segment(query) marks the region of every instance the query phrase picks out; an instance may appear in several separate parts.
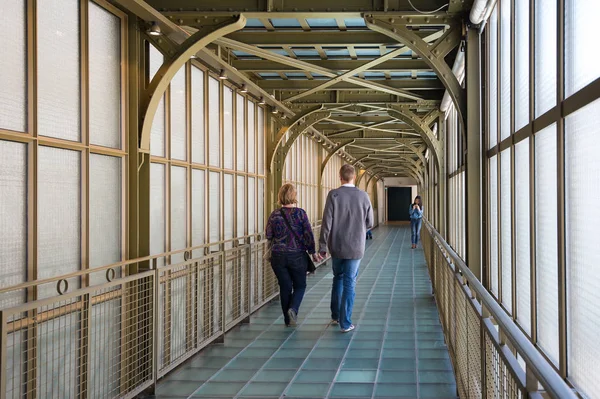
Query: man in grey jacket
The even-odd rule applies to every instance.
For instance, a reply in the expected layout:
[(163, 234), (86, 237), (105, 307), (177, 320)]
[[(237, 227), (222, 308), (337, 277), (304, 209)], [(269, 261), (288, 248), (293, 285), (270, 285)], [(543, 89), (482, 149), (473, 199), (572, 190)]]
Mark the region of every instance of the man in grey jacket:
[(328, 251), (332, 257), (332, 264), (334, 277), (333, 281), (331, 302), (332, 324), (339, 324), (342, 332), (352, 331), (355, 327), (352, 323), (351, 318), (355, 295), (355, 287), (361, 259), (364, 255), (366, 231), (373, 226), (373, 212), (369, 197), (367, 193), (355, 187), (354, 182), (356, 176), (354, 167), (346, 164), (341, 167), (340, 172), (341, 187), (330, 191), (327, 198), (324, 210), (320, 238), (320, 254), (325, 255)]

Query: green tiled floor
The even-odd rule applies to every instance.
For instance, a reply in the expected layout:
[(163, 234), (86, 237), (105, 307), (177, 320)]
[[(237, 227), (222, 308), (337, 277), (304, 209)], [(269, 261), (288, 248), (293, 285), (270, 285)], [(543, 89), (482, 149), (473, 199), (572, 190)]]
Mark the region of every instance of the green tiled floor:
[(328, 324), (330, 316), (329, 305), (332, 277), (329, 265), (322, 268), (308, 280), (308, 289), (299, 314), (299, 325), (295, 328), (285, 328), (278, 303), (269, 304), (251, 317), (251, 324), (235, 328), (226, 335), (225, 344), (210, 346), (159, 382), (156, 398), (263, 398), (457, 398), (456, 386), (435, 303), (431, 295), (431, 286), (422, 250), (410, 250), (410, 232), (407, 226), (376, 228), (373, 240), (368, 241), (357, 284), (353, 320), (357, 330), (343, 335), (337, 327)]

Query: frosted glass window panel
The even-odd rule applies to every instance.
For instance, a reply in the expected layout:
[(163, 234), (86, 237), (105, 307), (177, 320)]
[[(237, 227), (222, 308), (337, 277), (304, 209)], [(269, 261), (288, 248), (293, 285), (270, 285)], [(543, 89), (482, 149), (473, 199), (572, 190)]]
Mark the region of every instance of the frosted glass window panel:
[(160, 101), (157, 108), (152, 125), (151, 130), (151, 138), (150, 145), (151, 155), (154, 156), (165, 157), (165, 106), (164, 95)]
[(498, 125), (497, 112), (498, 108), (498, 86), (497, 82), (498, 76), (498, 68), (497, 64), (498, 60), (498, 6), (495, 6), (490, 18), (488, 27), (489, 31), (489, 83), (489, 149), (493, 148), (497, 143)]
[(515, 250), (516, 256), (516, 280), (517, 312), (517, 321), (527, 333), (531, 333), (530, 287), (530, 212), (530, 179), (529, 152), (530, 150), (529, 139), (518, 142), (515, 146), (515, 223), (516, 246)]
[(535, 78), (535, 116), (537, 117), (543, 114), (556, 105), (557, 69), (557, 0), (535, 0), (535, 46), (534, 50)]
[(74, 0), (48, 0), (37, 3), (37, 32), (45, 32), (37, 36), (37, 60), (38, 130), (40, 135), (75, 141), (80, 141), (81, 137), (80, 128), (80, 59), (79, 2)]
[(529, 30), (530, 26), (529, 19), (529, 2), (525, 1), (515, 1), (515, 8), (515, 72), (515, 131), (517, 131), (529, 123), (529, 63), (530, 59), (529, 48)]
[[(258, 140), (257, 144), (258, 150), (258, 175), (264, 175), (265, 173), (265, 128), (264, 109), (261, 107), (257, 107), (257, 124), (258, 128), (257, 132)], [(308, 159), (312, 162), (311, 158)]]
[(223, 94), (223, 133), (223, 138), (224, 142), (223, 147), (224, 156), (223, 163), (223, 167), (227, 169), (233, 169), (233, 153), (234, 149), (233, 124), (233, 93), (231, 89), (225, 86)]
[[(170, 206), (171, 210), (171, 251), (181, 250), (187, 248), (187, 169), (183, 167), (171, 166), (171, 202)], [(183, 253), (171, 256), (171, 263), (178, 263), (184, 261)]]
[[(205, 244), (205, 172), (202, 170), (193, 169), (192, 172), (192, 246), (197, 246)], [(193, 257), (202, 256), (204, 251), (197, 251)]]
[(192, 143), (192, 161), (196, 163), (205, 164), (205, 94), (204, 81), (205, 77), (204, 72), (192, 65), (191, 71), (192, 105), (191, 115)]
[[(89, 256), (90, 268), (103, 266), (122, 261), (122, 219), (121, 215), (122, 207), (122, 158), (94, 154), (90, 154), (89, 209)], [(91, 275), (92, 283), (106, 282), (105, 276), (101, 272)]]
[(498, 196), (497, 156), (493, 156), (489, 161), (490, 185), (490, 196), (489, 200), (490, 206), (490, 219), (489, 223), (490, 229), (490, 266), (491, 288), (492, 292), (498, 296), (499, 293), (498, 288), (499, 287), (498, 280)]
[(214, 243), (220, 241), (220, 214), (221, 210), (220, 195), (220, 174), (217, 172), (209, 172), (209, 242)]
[(236, 94), (236, 163), (238, 171), (246, 171), (246, 132), (245, 117), (246, 113), (245, 106), (246, 101), (244, 97), (240, 94)]
[(255, 204), (256, 197), (255, 178), (249, 176), (248, 181), (248, 195), (247, 199), (248, 213), (248, 234), (252, 235), (256, 233), (255, 217), (256, 213), (256, 208)]
[[(27, 159), (27, 144), (0, 140), (0, 226), (3, 226), (0, 230), (0, 288), (17, 285), (25, 282), (27, 277)], [(24, 292), (13, 292), (0, 295), (0, 309), (4, 309), (21, 304), (25, 301)]]
[(500, 5), (500, 12), (501, 16), (500, 23), (500, 59), (501, 65), (500, 69), (501, 77), (501, 90), (500, 94), (501, 98), (501, 127), (500, 132), (501, 140), (510, 136), (511, 132), (510, 120), (511, 106), (511, 53), (510, 49), (511, 25), (511, 0), (501, 0)]
[(568, 358), (570, 380), (581, 393), (588, 397), (592, 397), (600, 391), (600, 382), (597, 377), (600, 373), (600, 349), (597, 344), (597, 335), (600, 322), (600, 293), (598, 289), (600, 285), (600, 254), (598, 250), (598, 227), (600, 223), (600, 209), (597, 203), (600, 196), (600, 159), (598, 155), (600, 148), (600, 137), (598, 127), (600, 123), (600, 101), (596, 101), (566, 118), (565, 123), (566, 138), (565, 143), (566, 163), (565, 167), (566, 179), (566, 251), (567, 270)]
[(511, 152), (510, 148), (505, 150), (500, 154), (501, 168), (501, 183), (500, 187), (501, 199), (501, 247), (502, 302), (505, 308), (512, 314), (512, 263), (511, 242), (512, 238), (511, 219)]
[[(150, 176), (150, 255), (156, 255), (166, 252), (165, 242), (166, 212), (165, 196), (166, 188), (165, 165), (156, 163), (151, 163)], [(160, 266), (164, 265), (164, 260), (160, 257), (158, 260)]]
[[(233, 205), (234, 204), (233, 181), (233, 175), (228, 174), (224, 174), (223, 189), (223, 196), (224, 194), (223, 203), (224, 229), (224, 239), (227, 240), (233, 239), (234, 217), (235, 213)], [(231, 247), (231, 243), (229, 243), (229, 247)]]
[(151, 82), (155, 75), (162, 65), (164, 61), (164, 57), (160, 51), (150, 43), (149, 46), (149, 82)]
[(209, 78), (209, 113), (208, 117), (209, 131), (209, 165), (220, 167), (220, 142), (221, 138), (220, 121), (220, 85), (219, 81), (213, 78)]
[[(258, 181), (257, 204), (258, 212), (258, 232), (263, 233), (265, 229), (265, 225), (264, 198), (264, 179), (259, 178)], [(306, 198), (306, 188), (304, 185), (303, 190), (303, 198)], [(305, 200), (305, 204), (307, 203)]]
[(122, 148), (121, 127), (121, 19), (90, 1), (89, 6), (89, 23), (96, 30), (104, 34), (88, 34), (89, 46), (89, 125), (90, 143), (112, 148)]
[[(38, 254), (38, 279), (43, 279), (70, 273), (80, 270), (81, 258), (81, 158), (80, 152), (56, 148), (40, 146), (38, 150)], [(39, 288), (38, 295), (40, 299), (56, 295), (56, 288), (53, 284)], [(79, 288), (79, 279), (69, 279), (69, 291)]]
[(557, 172), (556, 125), (552, 125), (535, 134), (535, 213), (536, 233), (537, 313), (538, 343), (554, 363), (558, 364), (559, 353), (558, 332), (558, 314), (557, 231)]
[(245, 176), (237, 176), (237, 207), (236, 211), (237, 217), (237, 236), (241, 237), (245, 236), (245, 225), (246, 209), (245, 205), (246, 203), (245, 180)]
[(596, 1), (583, 1), (567, 0), (565, 3), (565, 91), (566, 96), (570, 96), (595, 80), (600, 77), (600, 58), (596, 51), (590, 51), (590, 48), (595, 48), (596, 26), (597, 22), (594, 17), (600, 14), (600, 2)]
[(0, 46), (3, 55), (0, 59), (0, 103), (0, 128), (21, 132), (25, 132), (27, 128), (27, 40), (26, 0), (9, 0), (3, 2), (0, 17), (0, 23), (5, 32), (10, 32), (10, 40), (4, 40)]
[(186, 142), (187, 138), (186, 103), (186, 67), (184, 66), (176, 73), (171, 82), (170, 89), (170, 107), (171, 111), (170, 115), (171, 139), (171, 159), (186, 160), (186, 153), (187, 149)]
[(248, 113), (247, 117), (248, 121), (248, 132), (247, 136), (248, 144), (248, 173), (255, 173), (256, 170), (255, 165), (255, 145), (256, 141), (255, 137), (256, 133), (255, 126), (255, 104), (249, 100), (248, 105)]

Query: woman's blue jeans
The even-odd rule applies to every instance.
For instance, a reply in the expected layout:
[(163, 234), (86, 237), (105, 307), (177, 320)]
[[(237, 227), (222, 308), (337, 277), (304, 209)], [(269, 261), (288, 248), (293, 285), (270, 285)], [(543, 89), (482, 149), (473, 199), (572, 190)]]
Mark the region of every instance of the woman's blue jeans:
[(411, 223), (410, 221), (411, 229), (411, 243), (415, 245), (417, 244), (419, 239), (421, 227), (422, 220), (421, 218), (415, 219), (411, 219)]

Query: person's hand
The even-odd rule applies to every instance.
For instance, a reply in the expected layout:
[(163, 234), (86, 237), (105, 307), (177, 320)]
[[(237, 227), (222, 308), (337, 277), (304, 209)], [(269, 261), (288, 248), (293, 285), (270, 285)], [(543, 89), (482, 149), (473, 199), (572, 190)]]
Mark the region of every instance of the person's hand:
[(322, 261), (323, 258), (318, 253), (314, 253), (313, 255), (312, 253), (312, 258), (314, 262), (318, 263)]
[(320, 250), (319, 255), (321, 258), (321, 259), (325, 259), (327, 254), (326, 252), (322, 251), (321, 252)]

